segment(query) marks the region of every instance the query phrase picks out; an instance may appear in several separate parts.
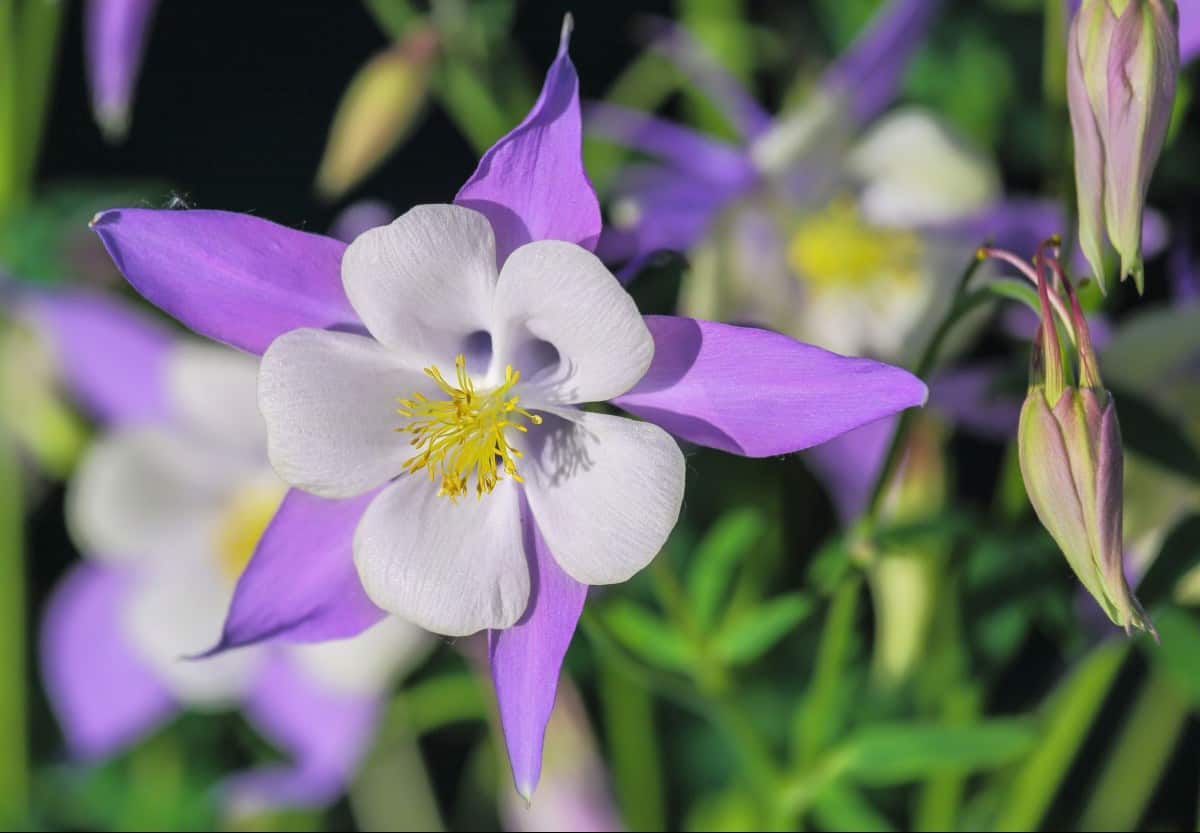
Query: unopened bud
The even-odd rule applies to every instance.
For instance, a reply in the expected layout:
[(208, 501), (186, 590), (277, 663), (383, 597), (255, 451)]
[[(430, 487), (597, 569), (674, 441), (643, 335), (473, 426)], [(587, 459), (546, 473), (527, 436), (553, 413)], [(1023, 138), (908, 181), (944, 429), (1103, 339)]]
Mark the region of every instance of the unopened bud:
[(421, 29), (410, 35), (402, 42), (375, 56), (362, 67), (347, 87), (334, 118), (325, 152), (317, 174), (316, 188), (323, 196), (332, 199), (342, 195), (369, 174), (409, 133), (426, 95), (437, 40), (433, 30)]
[(1104, 285), (1104, 254), (1110, 244), (1120, 254), (1120, 277), (1133, 276), (1140, 293), (1145, 282), (1141, 248), (1143, 210), (1150, 178), (1164, 143), (1171, 117), (1180, 62), (1177, 9), (1173, 0), (1084, 0), (1072, 23), (1068, 51), (1068, 97), (1074, 141), (1080, 243), (1102, 289)]

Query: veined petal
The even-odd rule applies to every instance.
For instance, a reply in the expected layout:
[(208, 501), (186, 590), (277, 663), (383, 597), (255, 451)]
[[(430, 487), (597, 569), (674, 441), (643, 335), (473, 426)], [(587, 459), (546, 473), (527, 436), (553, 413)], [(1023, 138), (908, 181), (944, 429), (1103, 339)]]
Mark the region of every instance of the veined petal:
[(463, 352), (469, 336), (485, 328), (497, 277), (494, 234), (487, 218), (475, 210), (453, 205), (418, 205), (388, 225), (363, 232), (347, 249), (341, 268), (346, 292), (372, 336), (416, 367), (452, 360), (457, 353)]
[(678, 520), (685, 484), (684, 458), (675, 440), (655, 425), (622, 417), (580, 411), (569, 420), (547, 415), (542, 425), (529, 433), (527, 444), (526, 487), (530, 508), (545, 542), (557, 562), (571, 578), (586, 585), (622, 583), (646, 566), (659, 551)]
[(505, 263), (496, 289), (493, 337), (494, 353), (523, 372), (522, 388), (536, 398), (536, 404), (568, 404), (603, 401), (630, 389), (642, 376), (650, 364), (654, 344), (632, 298), (595, 255), (579, 246), (559, 241), (545, 240), (527, 244), (514, 252)]
[(182, 541), (209, 540), (233, 489), (252, 468), (243, 458), (223, 455), (209, 444), (167, 429), (145, 427), (120, 431), (93, 444), (81, 463), (67, 490), (67, 522), (77, 544), (88, 554), (104, 560), (160, 560), (169, 557)]
[(180, 342), (175, 345), (168, 355), (166, 365), (167, 392), (172, 406), (172, 413), (181, 425), (218, 447), (241, 450), (259, 461), (266, 444), (265, 425), (257, 407), (258, 359), (217, 345), (200, 342)]
[(877, 15), (849, 49), (827, 72), (823, 83), (837, 94), (848, 97), (852, 112), (860, 123), (865, 123), (885, 109), (895, 97), (903, 80), (905, 69), (911, 57), (925, 36), (939, 6), (939, 0), (891, 0)]
[(359, 322), (341, 287), (340, 264), (345, 245), (332, 239), (287, 228), (253, 216), (229, 212), (200, 210), (159, 210), (124, 208), (100, 212), (91, 222), (120, 272), (142, 295), (198, 333), (249, 352), (262, 353), (276, 336), (300, 327), (356, 326)]
[(291, 763), (258, 769), (229, 778), (223, 786), (224, 797), (232, 813), (249, 813), (283, 806), (318, 807), (334, 801), (343, 791), (368, 748), (380, 715), (379, 698), (330, 691), (308, 678), (281, 654), (275, 654), (267, 664), (243, 708), (250, 721), (261, 734), (287, 753)]
[(109, 140), (122, 138), (128, 129), (129, 115), (150, 22), (157, 0), (88, 0), (86, 18), (86, 51), (94, 117)]
[(454, 198), (456, 203), (484, 213), (495, 229), (497, 263), (501, 265), (512, 251), (529, 241), (546, 239), (565, 240), (592, 249), (596, 244), (601, 228), (600, 206), (583, 166), (578, 76), (568, 54), (571, 23), (569, 15), (564, 22), (557, 57), (549, 69), (540, 96), (523, 122), (486, 152), (473, 175)]
[(616, 105), (594, 102), (587, 105), (587, 129), (589, 135), (598, 136), (648, 154), (668, 163), (694, 178), (715, 184), (745, 186), (757, 179), (757, 174), (747, 154), (740, 148), (706, 136), (694, 130), (648, 114)]
[(84, 408), (99, 420), (111, 423), (149, 422), (167, 419), (169, 410), (165, 387), (165, 363), (173, 340), (167, 329), (147, 316), (137, 312), (132, 305), (120, 303), (97, 292), (74, 291), (70, 292), (30, 294), (23, 308), (25, 314), (50, 341), (59, 372), (68, 389)]
[(428, 379), (418, 371), (399, 366), (395, 354), (368, 337), (350, 333), (305, 329), (291, 332), (277, 339), (264, 355), (260, 368), (258, 402), (267, 426), (269, 459), (281, 478), (290, 485), (326, 498), (347, 498), (367, 492), (399, 474), (412, 449), (396, 429), (403, 421), (397, 413), (398, 399), (427, 386)]
[(907, 371), (867, 359), (844, 357), (769, 331), (677, 317), (647, 315), (646, 320), (655, 340), (654, 362), (638, 385), (612, 403), (662, 426), (689, 441), (746, 456), (759, 457), (783, 454), (813, 446), (854, 428), (924, 403), (928, 392), (922, 382)]
[(554, 706), (562, 663), (580, 617), (587, 594), (587, 585), (577, 582), (565, 573), (551, 554), (527, 506), (522, 506), (522, 517), (525, 549), (531, 576), (530, 598), (528, 608), (518, 623), (509, 629), (489, 631), (489, 657), (500, 717), (516, 789), (529, 802), (540, 777), (545, 730)]
[(438, 485), (419, 472), (400, 477), (370, 504), (358, 526), (354, 541), (354, 559), (366, 593), (377, 606), (430, 631), (448, 636), (464, 636), (490, 628), (500, 629), (512, 626), (527, 609), (531, 582), (522, 544), (516, 484), (510, 479), (502, 480), (491, 493), (479, 499), (468, 496), (454, 502), (438, 493)]
[(359, 580), (353, 558), (353, 534), (366, 508), (379, 492), (379, 489), (349, 500), (328, 500), (293, 489), (287, 493), (237, 584), (220, 640), (214, 652), (269, 640), (288, 642), (311, 642), (342, 639), (353, 636), (376, 624), (385, 614), (368, 599)]
[(83, 759), (103, 758), (140, 739), (173, 712), (175, 704), (163, 685), (130, 645), (120, 625), (120, 614), (126, 605), (131, 576), (115, 570), (79, 564), (59, 584), (46, 607), (40, 638), (41, 669), (45, 687), (72, 754)]

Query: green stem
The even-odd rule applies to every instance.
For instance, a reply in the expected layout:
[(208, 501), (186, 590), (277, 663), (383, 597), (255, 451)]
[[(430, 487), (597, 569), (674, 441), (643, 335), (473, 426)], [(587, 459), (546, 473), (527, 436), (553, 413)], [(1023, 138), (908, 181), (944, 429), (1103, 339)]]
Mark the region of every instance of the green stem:
[[(924, 380), (933, 369), (944, 342), (956, 323), (968, 312), (980, 305), (993, 299), (995, 295), (987, 290), (981, 290), (965, 295), (967, 286), (981, 264), (979, 258), (973, 257), (971, 262), (961, 275), (954, 292), (952, 304), (919, 358), (914, 374)], [(902, 412), (889, 444), (884, 460), (873, 486), (865, 517), (869, 527), (878, 519), (886, 491), (902, 460), (907, 438), (916, 410), (911, 408)]]
[(834, 594), (819, 645), (816, 664), (806, 698), (797, 713), (793, 735), (794, 756), (801, 768), (813, 765), (835, 735), (838, 722), (835, 718), (835, 706), (841, 694), (840, 685), (854, 645), (854, 633), (857, 621), (861, 579), (856, 575), (843, 581)]
[(7, 434), (0, 434), (0, 593), (5, 594), (0, 606), (0, 670), (6, 683), (0, 690), (0, 726), (4, 727), (5, 742), (0, 745), (0, 824), (9, 829), (27, 823), (29, 781), (26, 685), (26, 587), (23, 555), (20, 474), (14, 449)]
[(1044, 730), (1041, 741), (1014, 778), (995, 831), (1025, 831), (1038, 829), (1047, 810), (1107, 696), (1128, 651), (1128, 644), (1112, 641), (1095, 648), (1077, 668), (1073, 674), (1053, 696), (1042, 720)]
[(36, 170), (52, 87), (58, 50), (58, 43), (64, 4), (59, 0), (28, 0), (22, 7), (19, 38), (22, 52), (21, 92), (22, 112), (19, 127), (22, 153), (21, 164), (25, 179), (25, 189), (31, 190)]
[(513, 126), (497, 102), (490, 88), (465, 61), (448, 55), (441, 63), (432, 83), (432, 90), (439, 102), (468, 140), (476, 152), (482, 155)]
[(17, 71), (20, 58), (18, 48), (17, 17), (15, 2), (0, 2), (0, 221), (24, 199), (21, 183), (22, 157), (20, 138), (20, 97)]
[(1152, 668), (1105, 761), (1104, 767), (1084, 810), (1079, 830), (1133, 830), (1140, 820), (1181, 737), (1183, 727), (1190, 711), (1190, 701), (1165, 674)]
[(660, 831), (667, 830), (661, 758), (656, 740), (652, 699), (646, 687), (635, 682), (615, 666), (610, 655), (601, 655), (597, 661), (599, 695), (605, 730), (609, 761), (617, 797), (625, 824), (631, 830)]

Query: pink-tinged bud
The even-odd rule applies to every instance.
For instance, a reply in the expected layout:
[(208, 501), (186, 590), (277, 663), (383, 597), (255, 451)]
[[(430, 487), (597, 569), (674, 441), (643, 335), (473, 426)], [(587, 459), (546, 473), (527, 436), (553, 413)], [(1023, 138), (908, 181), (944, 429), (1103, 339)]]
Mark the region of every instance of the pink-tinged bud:
[(334, 118), (326, 148), (317, 174), (316, 187), (323, 196), (331, 199), (339, 197), (368, 175), (409, 133), (427, 93), (430, 73), (437, 48), (436, 34), (430, 29), (420, 29), (368, 61), (353, 78), (345, 91)]
[[(1021, 412), (1018, 434), (1019, 461), (1028, 497), (1038, 517), (1063, 552), (1075, 574), (1113, 622), (1129, 631), (1135, 627), (1152, 632), (1154, 628), (1130, 589), (1123, 570), (1123, 450), (1113, 397), (1102, 385), (1086, 321), (1072, 287), (1056, 260), (1057, 240), (1042, 246), (1032, 264), (1023, 264), (1037, 281), (1041, 306), (1041, 323), (1035, 338), (1030, 388)], [(1059, 337), (1059, 323), (1067, 338), (1065, 351)], [(1063, 304), (1059, 286), (1065, 291), (1070, 306)], [(1047, 278), (1047, 270), (1056, 279), (1054, 289)]]
[(1174, 0), (1084, 0), (1072, 23), (1068, 51), (1068, 98), (1074, 141), (1080, 243), (1100, 285), (1104, 288), (1104, 255), (1109, 245), (1120, 255), (1120, 276), (1133, 276), (1140, 293), (1145, 281), (1141, 250), (1143, 209), (1149, 182), (1169, 127), (1180, 64), (1178, 15)]

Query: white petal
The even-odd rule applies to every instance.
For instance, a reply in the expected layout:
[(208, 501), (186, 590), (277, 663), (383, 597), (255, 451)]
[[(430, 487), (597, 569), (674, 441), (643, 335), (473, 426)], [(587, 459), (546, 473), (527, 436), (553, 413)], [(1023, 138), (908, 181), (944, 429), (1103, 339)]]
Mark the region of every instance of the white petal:
[(79, 547), (90, 556), (110, 560), (120, 560), (169, 557), (181, 541), (201, 539), (212, 535), (219, 517), (237, 483), (255, 468), (242, 457), (181, 432), (149, 427), (125, 430), (108, 436), (93, 444), (71, 481), (67, 497), (67, 521)]
[(216, 706), (233, 702), (245, 692), (262, 654), (259, 648), (240, 649), (202, 660), (187, 659), (216, 645), (232, 595), (232, 585), (218, 573), (210, 552), (206, 549), (199, 553), (177, 552), (176, 563), (145, 570), (125, 612), (124, 625), (134, 647), (177, 698), (188, 703)]
[(940, 122), (920, 110), (908, 109), (898, 111), (880, 120), (854, 148), (847, 161), (852, 173), (864, 183), (861, 200), (864, 215), (874, 223), (893, 226), (909, 226), (941, 223), (960, 218), (983, 208), (1001, 192), (999, 176), (991, 160), (950, 133)]
[(265, 452), (265, 426), (258, 410), (256, 392), (259, 361), (256, 357), (213, 344), (197, 342), (184, 342), (173, 347), (167, 362), (167, 383), (168, 397), (181, 424), (217, 444), (246, 451), (260, 459)]
[(259, 406), (267, 424), (269, 458), (281, 478), (292, 486), (328, 498), (345, 498), (366, 492), (400, 473), (412, 450), (404, 436), (395, 430), (404, 421), (397, 413), (398, 399), (428, 387), (429, 379), (424, 374), (399, 365), (394, 354), (367, 336), (301, 328), (276, 338), (262, 358), (259, 380)]
[(371, 334), (414, 366), (451, 364), (458, 352), (464, 352), (469, 336), (486, 329), (497, 276), (494, 234), (485, 216), (468, 208), (451, 205), (419, 205), (399, 217), (389, 225), (369, 230), (349, 244), (342, 261), (342, 278), (348, 298)]
[(390, 616), (353, 638), (290, 646), (292, 656), (306, 673), (328, 690), (371, 695), (384, 691), (396, 678), (404, 675), (422, 661), (436, 645), (431, 633), (394, 616)]
[(655, 425), (617, 416), (580, 412), (573, 421), (547, 416), (541, 427), (529, 433), (526, 463), (520, 470), (526, 481), (526, 490), (533, 515), (551, 552), (569, 576), (588, 585), (623, 582), (647, 565), (660, 550), (677, 521), (684, 491), (685, 473), (684, 458), (674, 438)]
[(420, 472), (401, 477), (374, 500), (359, 523), (354, 540), (355, 562), (366, 593), (376, 605), (427, 630), (449, 636), (465, 636), (487, 628), (509, 628), (521, 617), (529, 601), (530, 579), (522, 538), (517, 490), (512, 480), (501, 481), (493, 492), (478, 500), (472, 495), (453, 502), (436, 494), (438, 486)]
[(503, 266), (497, 288), (493, 345), (496, 356), (523, 373), (522, 390), (537, 386), (536, 401), (547, 404), (571, 404), (607, 400), (628, 390), (643, 376), (653, 356), (653, 341), (632, 298), (595, 255), (575, 244), (550, 240), (533, 242), (514, 251)]

